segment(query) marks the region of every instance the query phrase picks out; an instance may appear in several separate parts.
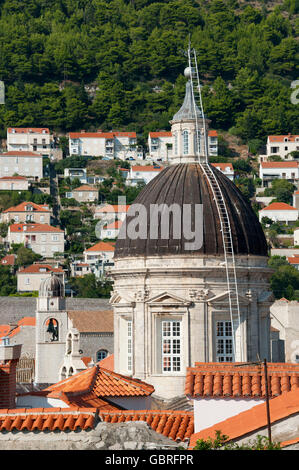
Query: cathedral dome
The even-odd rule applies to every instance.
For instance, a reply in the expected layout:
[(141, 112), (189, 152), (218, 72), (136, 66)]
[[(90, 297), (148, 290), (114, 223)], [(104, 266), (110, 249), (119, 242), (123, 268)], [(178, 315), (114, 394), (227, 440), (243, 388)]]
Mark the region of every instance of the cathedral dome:
[[(200, 164), (196, 163), (189, 164), (182, 163), (167, 167), (156, 176), (139, 194), (134, 203), (143, 205), (147, 210), (147, 227), (149, 227), (150, 219), (150, 205), (155, 204), (164, 204), (169, 207), (173, 204), (178, 204), (181, 208), (185, 204), (193, 205), (198, 204), (203, 204), (203, 243), (201, 248), (193, 251), (185, 249), (186, 243), (191, 241), (185, 239), (182, 226), (181, 238), (174, 238), (170, 222), (170, 235), (168, 239), (161, 238), (161, 216), (158, 220), (158, 238), (134, 239), (122, 235), (125, 225), (121, 230), (115, 246), (115, 259), (126, 257), (139, 257), (171, 255), (188, 255), (192, 254), (222, 256), (224, 252), (219, 214), (209, 182), (204, 173)], [(259, 221), (249, 204), (233, 182), (215, 168), (211, 166), (224, 197), (230, 222), (234, 251), (234, 255), (248, 255), (267, 256), (267, 243)], [(135, 217), (130, 208), (126, 219), (127, 225)], [(191, 227), (194, 227), (194, 220), (191, 220)]]
[(39, 292), (39, 297), (63, 297), (64, 295), (64, 289), (63, 284), (59, 277), (56, 276), (52, 274), (51, 276), (43, 280), (40, 285)]

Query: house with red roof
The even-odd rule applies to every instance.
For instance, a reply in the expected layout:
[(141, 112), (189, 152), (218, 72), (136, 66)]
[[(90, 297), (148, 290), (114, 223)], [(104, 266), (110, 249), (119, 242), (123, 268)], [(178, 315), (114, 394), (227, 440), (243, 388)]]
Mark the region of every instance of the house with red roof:
[(17, 244), (23, 243), (25, 247), (32, 249), (36, 253), (44, 257), (53, 258), (55, 253), (60, 252), (64, 252), (65, 235), (63, 230), (58, 227), (56, 227), (46, 224), (21, 223), (19, 224), (13, 224), (9, 226), (6, 242), (10, 247), (12, 243)]
[(123, 160), (131, 158), (136, 159), (137, 155), (137, 137), (135, 132), (121, 132), (117, 131), (105, 132), (100, 131), (96, 132), (87, 132), (83, 130), (80, 132), (69, 132), (69, 149), (70, 155), (83, 155), (99, 157), (103, 157), (106, 159), (112, 159), (117, 158)]
[(24, 354), (28, 357), (33, 358), (35, 357), (35, 329), (36, 321), (35, 317), (23, 317), (17, 322), (8, 324), (0, 325), (0, 346), (4, 346), (7, 345), (12, 346), (22, 344), (22, 354)]
[(299, 151), (299, 135), (294, 135), (290, 134), (284, 135), (272, 135), (268, 136), (267, 140), (266, 149), (266, 155), (259, 155), (259, 162), (266, 162), (270, 156), (280, 156), (284, 160), (292, 160), (293, 156), (290, 154), (295, 151)]
[(234, 180), (234, 169), (232, 163), (212, 163), (210, 164), (216, 168), (220, 171), (232, 181)]
[[(194, 449), (196, 442), (200, 439), (206, 440), (215, 438), (216, 431), (220, 431), (224, 435), (228, 436), (226, 443), (230, 443), (249, 444), (256, 439), (258, 435), (268, 437), (268, 426), (266, 406), (265, 403), (261, 403), (241, 412), (208, 427), (195, 432), (190, 439), (189, 450)], [(299, 450), (299, 395), (298, 386), (292, 390), (285, 391), (270, 400), (270, 405), (271, 439), (273, 443), (279, 443), (282, 448), (288, 450), (294, 449)]]
[(42, 156), (50, 158), (51, 152), (51, 146), (53, 141), (53, 137), (50, 132), (48, 128), (24, 128), (9, 127), (7, 130), (7, 149), (9, 152), (22, 151), (37, 152)]
[(31, 292), (39, 290), (40, 284), (43, 280), (49, 277), (52, 273), (59, 277), (64, 285), (65, 278), (65, 274), (63, 269), (59, 267), (53, 267), (49, 264), (35, 263), (31, 265), (24, 268), (20, 268), (17, 274), (17, 292)]
[(39, 179), (43, 177), (43, 156), (39, 153), (35, 152), (31, 150), (11, 150), (0, 154), (0, 177), (23, 176), (27, 178), (32, 178)]
[(32, 202), (23, 202), (18, 205), (11, 207), (5, 210), (1, 214), (1, 222), (8, 223), (12, 221), (16, 223), (25, 223), (31, 222), (43, 224), (50, 224), (51, 220), (52, 211), (50, 210), (49, 206), (45, 204), (41, 205), (36, 204)]
[(67, 192), (66, 194), (66, 198), (73, 198), (79, 202), (80, 203), (93, 202), (97, 202), (99, 193), (98, 189), (94, 186), (88, 185), (82, 185), (72, 190), (72, 192)]
[(113, 222), (103, 226), (103, 227), (100, 234), (101, 239), (115, 239), (117, 238), (121, 227), (123, 222), (121, 220), (117, 220)]
[(122, 222), (125, 218), (130, 205), (120, 204), (102, 204), (104, 205), (96, 206), (94, 214), (94, 219), (98, 219), (110, 221), (115, 220), (122, 220)]
[(295, 161), (286, 161), (272, 162), (266, 161), (268, 162), (261, 162), (259, 169), (259, 176), (262, 180), (263, 187), (268, 187), (274, 179), (285, 179), (290, 182), (295, 183), (298, 181), (299, 175), (299, 162)]
[(267, 217), (276, 222), (282, 222), (286, 224), (298, 221), (298, 209), (285, 203), (281, 202), (274, 202), (259, 211), (259, 219), (261, 223), (263, 217)]
[[(185, 387), (185, 393), (188, 399), (192, 400), (194, 408), (194, 424), (196, 433), (212, 426), (219, 428), (221, 422), (248, 410), (259, 404), (264, 404), (266, 399), (264, 369), (263, 364), (259, 365), (235, 363), (221, 363), (195, 363), (194, 367), (187, 368)], [(299, 395), (299, 364), (283, 363), (267, 363), (270, 400), (286, 392), (292, 391)]]
[(142, 183), (147, 184), (154, 178), (164, 169), (162, 166), (156, 165), (132, 165), (128, 176), (126, 181), (126, 185), (131, 186), (135, 186), (139, 183)]
[(0, 261), (2, 266), (11, 266), (11, 267), (15, 266), (17, 256), (15, 255), (17, 254), (9, 254), (5, 256)]
[(15, 175), (17, 176), (4, 176), (0, 178), (0, 190), (21, 191), (27, 191), (29, 187), (29, 183), (28, 179), (24, 176), (19, 176)]

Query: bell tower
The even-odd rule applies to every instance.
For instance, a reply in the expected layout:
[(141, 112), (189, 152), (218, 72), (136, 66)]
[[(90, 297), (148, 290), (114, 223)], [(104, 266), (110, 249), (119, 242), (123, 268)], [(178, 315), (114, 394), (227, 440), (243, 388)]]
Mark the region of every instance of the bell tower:
[(41, 282), (37, 301), (36, 322), (36, 360), (35, 383), (49, 384), (56, 383), (59, 379), (59, 372), (64, 358), (65, 350), (66, 338), (68, 327), (68, 317), (65, 308), (65, 304), (64, 289), (62, 281), (56, 276), (52, 275)]

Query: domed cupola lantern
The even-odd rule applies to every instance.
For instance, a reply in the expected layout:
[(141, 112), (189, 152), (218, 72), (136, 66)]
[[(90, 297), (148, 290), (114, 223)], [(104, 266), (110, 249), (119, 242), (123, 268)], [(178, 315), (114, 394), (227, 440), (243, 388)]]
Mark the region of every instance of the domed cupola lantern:
[[(255, 361), (257, 357), (270, 358), (270, 319), (269, 308), (274, 299), (268, 283), (272, 273), (267, 264), (267, 243), (261, 226), (250, 205), (232, 181), (208, 163), (208, 153), (206, 137), (208, 129), (201, 102), (198, 107), (195, 97), (197, 82), (189, 52), (189, 67), (184, 71), (187, 81), (184, 102), (171, 121), (173, 140), (173, 153), (170, 165), (162, 171), (141, 191), (129, 210), (115, 246), (114, 267), (111, 273), (114, 280), (114, 288), (110, 301), (114, 310), (114, 357), (115, 371), (147, 381), (153, 385), (157, 396), (167, 399), (184, 395), (186, 368), (198, 362), (234, 362)], [(131, 229), (136, 218), (136, 206), (142, 213), (141, 227), (143, 236), (135, 236)], [(201, 230), (199, 243), (190, 243), (190, 234), (196, 235), (198, 226)], [(165, 236), (165, 226), (168, 222), (168, 236)]]

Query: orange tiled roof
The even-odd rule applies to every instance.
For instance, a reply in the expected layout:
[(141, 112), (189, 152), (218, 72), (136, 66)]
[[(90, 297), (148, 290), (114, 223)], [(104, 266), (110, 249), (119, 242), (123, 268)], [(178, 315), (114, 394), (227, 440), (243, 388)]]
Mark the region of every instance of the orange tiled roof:
[(98, 189), (92, 186), (87, 185), (83, 185), (81, 186), (74, 189), (73, 188), (73, 192), (76, 191), (98, 191)]
[(154, 391), (154, 387), (139, 380), (124, 376), (107, 369), (95, 365), (95, 366), (78, 373), (43, 390), (46, 395), (55, 398), (61, 397), (61, 393), (66, 394), (69, 400), (73, 396), (85, 395), (90, 394), (94, 397), (138, 397), (151, 395)]
[[(203, 439), (214, 438), (216, 430), (220, 430), (222, 434), (229, 436), (229, 440), (233, 440), (266, 427), (267, 425), (267, 416), (264, 402), (249, 409), (201, 431), (191, 436), (189, 449), (191, 449), (195, 446), (197, 439)], [(285, 393), (271, 400), (270, 405), (271, 424), (281, 420), (298, 413), (299, 411), (299, 394), (298, 389)]]
[(15, 151), (11, 151), (5, 152), (0, 154), (0, 156), (17, 156), (34, 157), (38, 157), (43, 158), (41, 154), (36, 152), (35, 153), (30, 151), (21, 151), (13, 150)]
[(293, 210), (297, 211), (299, 210), (292, 206), (291, 206), (288, 204), (281, 202), (273, 202), (268, 206), (262, 209), (262, 211), (267, 210), (271, 211), (272, 210), (280, 210), (278, 211), (287, 210)]
[(103, 227), (103, 229), (120, 229), (121, 226), (123, 222), (121, 220), (117, 220), (117, 221), (111, 223)]
[(295, 256), (294, 254), (292, 257), (288, 257), (287, 259), (290, 264), (299, 264), (299, 255)]
[(98, 363), (99, 366), (105, 368), (105, 369), (113, 371), (114, 367), (114, 354), (112, 354), (103, 359)]
[(114, 252), (115, 250), (115, 248), (110, 244), (106, 242), (100, 241), (100, 242), (85, 250), (85, 252), (93, 252), (106, 251), (110, 251)]
[(172, 132), (170, 131), (159, 131), (155, 132), (150, 132), (149, 134), (151, 138), (168, 137), (172, 137)]
[(294, 161), (281, 161), (279, 162), (261, 162), (261, 167), (264, 168), (298, 168), (298, 162)]
[(284, 142), (284, 139), (287, 138), (288, 140), (289, 141), (294, 142), (297, 137), (298, 139), (299, 135), (293, 135), (289, 134), (287, 135), (274, 135), (268, 136), (269, 140), (269, 142)]
[(130, 410), (122, 411), (115, 411), (100, 412), (100, 417), (104, 422), (113, 423), (119, 423), (133, 421), (144, 421), (155, 431), (177, 442), (188, 441), (194, 430), (194, 421), (193, 412), (166, 410), (147, 410), (139, 411)]
[[(19, 224), (13, 224), (9, 226), (10, 233), (11, 232), (25, 232), (23, 233), (29, 232), (27, 233), (34, 232), (39, 232), (43, 233), (44, 232), (64, 232), (63, 230), (58, 227), (51, 226), (47, 224), (29, 224), (21, 223)], [(25, 226), (25, 231), (24, 229)]]
[[(185, 394), (189, 397), (195, 398), (200, 397), (239, 397), (248, 398), (265, 397), (265, 385), (263, 367), (254, 365), (238, 367), (233, 363), (196, 363), (194, 367), (187, 368), (187, 373), (185, 387)], [(285, 392), (295, 390), (299, 393), (299, 364), (283, 363), (268, 363), (268, 370), (270, 393), (273, 398)]]
[(13, 265), (15, 264), (16, 256), (15, 254), (10, 254), (8, 255), (7, 255), (1, 259), (1, 264), (6, 265)]
[(49, 129), (47, 128), (18, 128), (10, 127), (7, 129), (8, 133), (13, 133), (12, 131), (12, 130), (16, 131), (14, 133), (45, 133), (49, 134)]
[(226, 170), (226, 168), (228, 168), (233, 171), (233, 167), (232, 163), (212, 163), (210, 164), (216, 168), (218, 167), (222, 170)]
[(31, 206), (33, 208), (33, 212), (50, 212), (49, 208), (48, 206), (40, 205), (36, 204), (32, 202), (22, 202), (22, 203), (16, 206), (11, 207), (3, 211), (3, 213), (12, 212), (24, 212), (28, 211), (26, 209), (27, 206)]
[(1, 177), (0, 180), (27, 180), (27, 178), (23, 176), (3, 176), (5, 177)]
[[(30, 273), (35, 274), (35, 273), (39, 274), (43, 274), (51, 272), (56, 273), (64, 273), (63, 269), (59, 268), (54, 268), (50, 265), (46, 264), (40, 264), (36, 263), (34, 264), (29, 266), (18, 271), (18, 274), (26, 274)], [(41, 269), (45, 270), (46, 271), (41, 271)]]
[(63, 408), (33, 408), (29, 409), (0, 409), (0, 432), (9, 432), (15, 430), (21, 431), (25, 430), (32, 431), (38, 430), (39, 431), (69, 431), (93, 429), (96, 423), (96, 409), (92, 408), (81, 410), (79, 408), (70, 410)]
[[(130, 205), (112, 205), (108, 204), (104, 206), (99, 208), (99, 209), (95, 211), (98, 213), (112, 213), (127, 212), (130, 207)], [(128, 171), (130, 170), (125, 170)]]
[(17, 325), (0, 325), (0, 341), (1, 341), (3, 337), (7, 337), (11, 338), (20, 332), (22, 326), (35, 326), (36, 324), (36, 318), (34, 317), (24, 317), (18, 321)]

